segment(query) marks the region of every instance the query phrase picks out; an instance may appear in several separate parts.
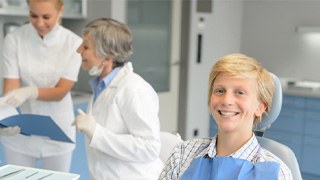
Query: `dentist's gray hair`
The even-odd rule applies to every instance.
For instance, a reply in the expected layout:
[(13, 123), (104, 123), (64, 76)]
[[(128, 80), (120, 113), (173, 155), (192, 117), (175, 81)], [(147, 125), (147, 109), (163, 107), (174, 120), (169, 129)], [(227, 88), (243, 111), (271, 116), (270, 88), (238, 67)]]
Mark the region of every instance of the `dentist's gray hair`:
[(121, 66), (125, 63), (129, 61), (129, 57), (133, 54), (132, 47), (132, 35), (130, 30), (128, 26), (113, 19), (109, 18), (102, 18), (91, 21), (87, 24), (84, 29), (83, 34), (89, 36), (95, 45), (96, 55), (102, 58), (110, 58), (114, 60), (115, 66)]

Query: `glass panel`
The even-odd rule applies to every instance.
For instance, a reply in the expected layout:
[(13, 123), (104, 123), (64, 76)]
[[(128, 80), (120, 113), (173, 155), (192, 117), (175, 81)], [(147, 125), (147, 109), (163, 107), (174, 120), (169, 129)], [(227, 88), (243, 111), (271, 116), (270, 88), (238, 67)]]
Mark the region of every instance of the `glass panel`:
[(81, 14), (82, 10), (81, 12), (82, 7), (80, 6), (82, 6), (82, 2), (79, 0), (67, 0), (65, 1), (64, 2), (64, 10), (66, 13), (75, 14)]
[[(24, 16), (28, 16), (29, 12), (27, 2), (26, 0), (0, 0), (0, 15), (5, 15)], [(82, 18), (86, 17), (86, 8), (87, 0), (65, 0), (64, 3), (64, 12), (62, 16), (64, 18), (69, 18), (73, 19)]]
[(133, 47), (134, 51), (132, 59), (134, 70), (153, 86), (157, 92), (169, 91), (170, 79), (170, 58), (171, 20), (171, 0), (128, 0), (128, 16), (127, 18), (129, 27), (131, 28), (133, 35)]

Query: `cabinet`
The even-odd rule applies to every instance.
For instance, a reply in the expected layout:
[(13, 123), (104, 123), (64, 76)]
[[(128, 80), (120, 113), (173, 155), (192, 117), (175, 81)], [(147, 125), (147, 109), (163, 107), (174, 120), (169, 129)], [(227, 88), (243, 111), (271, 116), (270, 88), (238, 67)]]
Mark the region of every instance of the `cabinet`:
[(313, 179), (320, 179), (320, 173), (319, 171), (320, 167), (320, 157), (317, 155), (320, 151), (320, 144), (319, 140), (320, 136), (320, 99), (318, 98), (303, 97), (299, 96), (285, 95), (283, 98), (283, 102), (282, 109), (278, 118), (271, 127), (271, 128), (266, 131), (265, 136), (275, 140), (286, 145), (291, 148), (294, 152), (298, 160), (302, 174), (304, 178)]
[[(79, 132), (77, 132), (76, 137), (76, 147), (73, 153), (73, 156), (70, 171), (72, 173), (80, 174), (80, 179), (87, 180), (85, 179), (89, 179), (87, 163), (87, 158), (85, 144), (85, 136), (83, 133)], [(77, 109), (81, 109), (84, 111), (86, 111), (87, 107), (87, 102), (81, 101), (83, 102), (75, 102), (74, 105), (74, 111), (76, 117), (77, 115)]]
[[(0, 15), (13, 16), (28, 16), (28, 6), (26, 0), (0, 0)], [(74, 19), (81, 19), (86, 17), (87, 15), (87, 0), (65, 0), (64, 3), (64, 12), (62, 16), (63, 18)]]

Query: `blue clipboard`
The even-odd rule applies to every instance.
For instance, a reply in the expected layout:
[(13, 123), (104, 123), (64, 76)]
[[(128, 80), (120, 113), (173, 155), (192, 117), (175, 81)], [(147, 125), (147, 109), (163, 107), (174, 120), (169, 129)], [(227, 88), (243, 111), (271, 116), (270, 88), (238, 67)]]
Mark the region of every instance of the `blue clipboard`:
[(4, 127), (15, 126), (19, 126), (21, 129), (21, 134), (26, 135), (36, 135), (49, 137), (52, 140), (61, 141), (70, 143), (74, 143), (60, 128), (52, 119), (51, 117), (42, 115), (26, 114), (19, 114), (11, 116), (5, 118), (0, 121), (0, 126)]

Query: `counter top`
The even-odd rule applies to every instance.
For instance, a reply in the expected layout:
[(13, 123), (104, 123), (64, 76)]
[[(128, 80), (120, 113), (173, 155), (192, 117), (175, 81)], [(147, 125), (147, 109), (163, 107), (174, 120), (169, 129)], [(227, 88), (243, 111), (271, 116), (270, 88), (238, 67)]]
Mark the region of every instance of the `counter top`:
[(320, 98), (320, 89), (316, 88), (318, 89), (305, 88), (301, 87), (292, 87), (284, 86), (286, 87), (282, 87), (283, 93), (285, 95), (289, 95), (300, 96), (314, 98)]
[(284, 77), (280, 77), (280, 82), (282, 86), (282, 90), (284, 95), (288, 95), (299, 96), (314, 98), (320, 98), (320, 82), (316, 81), (302, 80), (292, 78)]
[[(71, 93), (72, 99), (74, 104), (83, 103), (88, 103), (88, 101), (89, 101), (91, 97), (91, 93), (84, 92), (80, 91), (71, 91)], [(2, 97), (3, 94), (0, 93), (0, 97)]]
[(71, 93), (72, 99), (74, 104), (84, 103), (88, 103), (88, 101), (89, 101), (91, 97), (91, 93), (84, 92), (80, 91), (71, 91)]

